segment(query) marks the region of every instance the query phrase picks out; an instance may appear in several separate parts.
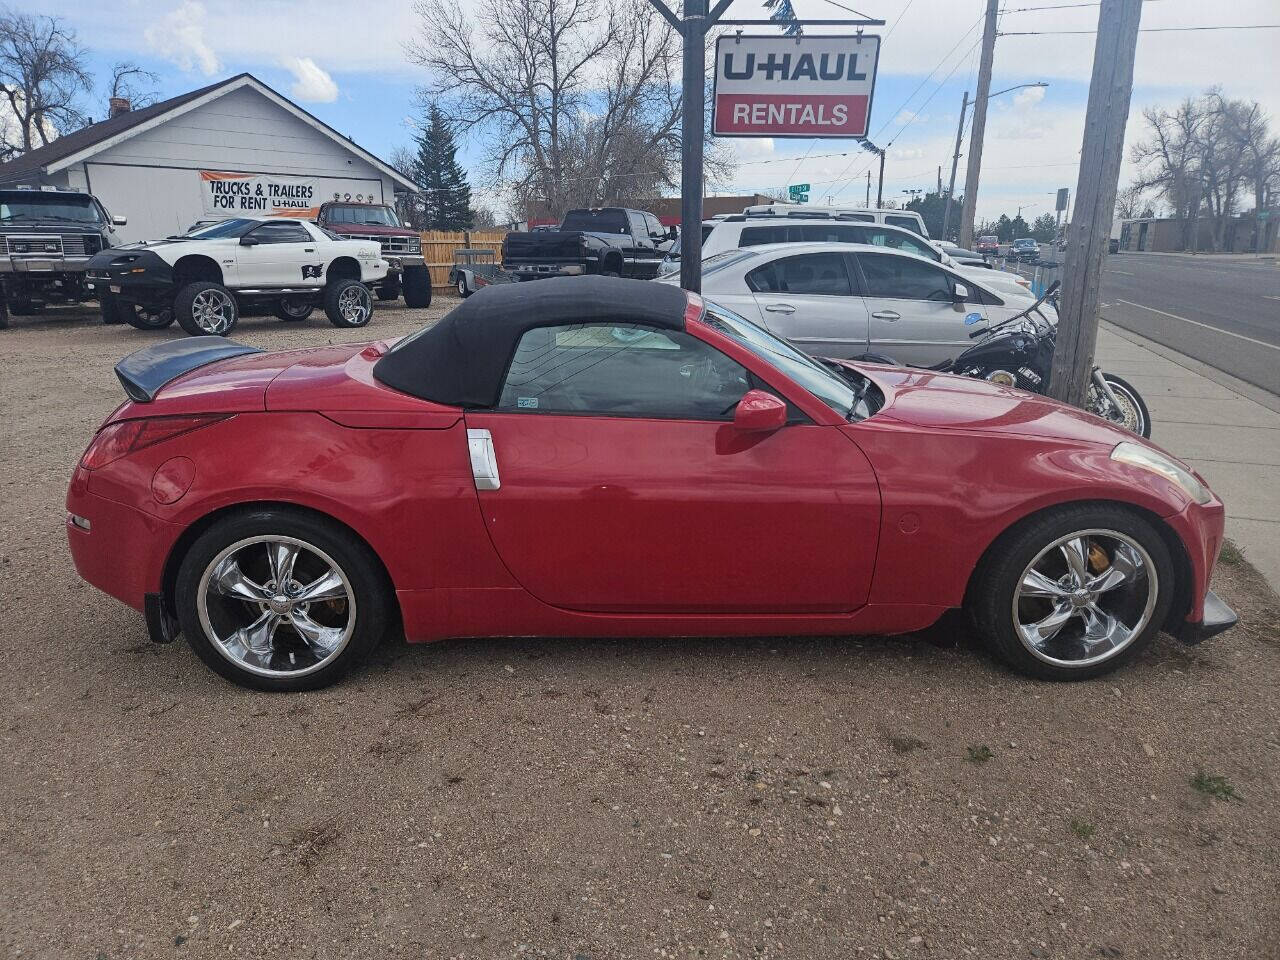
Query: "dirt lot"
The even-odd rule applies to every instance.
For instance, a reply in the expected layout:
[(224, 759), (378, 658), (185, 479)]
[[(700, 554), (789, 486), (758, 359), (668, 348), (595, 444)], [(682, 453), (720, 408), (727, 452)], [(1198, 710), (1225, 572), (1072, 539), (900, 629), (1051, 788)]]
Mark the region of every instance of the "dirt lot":
[[(1242, 613), (1243, 626), (1197, 650), (1163, 637), (1138, 664), (1100, 682), (1053, 686), (1019, 679), (993, 663), (954, 624), (904, 639), (485, 641), (383, 647), (372, 663), (335, 689), (295, 696), (248, 693), (206, 670), (184, 644), (151, 646), (140, 616), (77, 580), (64, 542), (65, 481), (95, 426), (121, 397), (110, 367), (124, 353), (161, 336), (53, 314), (0, 332), (0, 404), (4, 410), (0, 544), (3, 704), (0, 792), (0, 935), (7, 955), (39, 958), (262, 957), (313, 958), (968, 957), (1275, 958), (1280, 937), (1280, 606), (1244, 565), (1223, 565), (1216, 588)], [(382, 308), (367, 332), (337, 331), (319, 318), (298, 325), (248, 318), (236, 338), (271, 348), (395, 334), (417, 327), (423, 314)]]

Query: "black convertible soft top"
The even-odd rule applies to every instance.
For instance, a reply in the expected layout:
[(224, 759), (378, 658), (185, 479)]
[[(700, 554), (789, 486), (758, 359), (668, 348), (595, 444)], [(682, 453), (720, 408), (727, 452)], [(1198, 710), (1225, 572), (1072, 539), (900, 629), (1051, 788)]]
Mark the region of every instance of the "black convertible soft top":
[(506, 372), (522, 334), (533, 328), (580, 323), (642, 324), (663, 329), (684, 330), (687, 301), (685, 291), (671, 284), (597, 276), (555, 278), (490, 286), (477, 293), (433, 325), (401, 341), (375, 364), (373, 374), (382, 384), (412, 395), (439, 403), (472, 408), (490, 408), (498, 403)]

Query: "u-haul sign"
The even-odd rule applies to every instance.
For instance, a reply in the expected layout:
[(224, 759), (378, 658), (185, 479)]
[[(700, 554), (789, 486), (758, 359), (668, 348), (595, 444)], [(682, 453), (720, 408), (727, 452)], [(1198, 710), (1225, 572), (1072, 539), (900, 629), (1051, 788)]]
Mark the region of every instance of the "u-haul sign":
[(716, 48), (713, 135), (728, 137), (766, 136), (773, 137), (840, 138), (866, 137), (880, 45), (879, 36), (803, 36), (799, 39), (777, 36), (725, 36), (718, 37)]

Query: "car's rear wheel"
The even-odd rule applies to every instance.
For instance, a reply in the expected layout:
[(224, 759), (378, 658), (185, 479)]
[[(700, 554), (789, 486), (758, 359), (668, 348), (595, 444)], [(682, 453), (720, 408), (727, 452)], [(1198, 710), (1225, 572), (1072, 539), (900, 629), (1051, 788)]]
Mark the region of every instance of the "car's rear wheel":
[(211, 281), (198, 281), (186, 285), (177, 294), (174, 311), (178, 322), (184, 331), (193, 336), (213, 335), (224, 336), (229, 334), (237, 324), (239, 316), (238, 306), (234, 295), (222, 285)]
[(326, 314), (334, 326), (346, 328), (362, 327), (368, 324), (373, 315), (373, 301), (369, 291), (360, 281), (351, 279), (333, 281), (324, 290), (324, 306)]
[(406, 267), (403, 271), (401, 282), (404, 302), (409, 308), (425, 308), (431, 306), (432, 294), (432, 285), (429, 268), (425, 266)]
[(398, 277), (387, 278), (381, 285), (376, 288), (376, 296), (379, 301), (392, 301), (398, 299), (401, 294), (401, 287)]
[(1080, 504), (1053, 509), (1019, 525), (1000, 538), (987, 553), (971, 585), (967, 606), (979, 631), (996, 653), (1019, 672), (1038, 678), (1056, 680), (1085, 679), (1107, 673), (1137, 656), (1155, 638), (1172, 604), (1175, 576), (1169, 546), (1150, 522), (1126, 508), (1102, 504)]
[(282, 297), (276, 304), (274, 310), (276, 316), (284, 321), (295, 322), (306, 320), (312, 313), (314, 309), (314, 300), (308, 295), (291, 295)]
[(340, 679), (374, 647), (387, 628), (389, 615), (388, 585), (371, 550), (347, 531), (324, 519), (292, 510), (265, 508), (228, 517), (216, 523), (193, 543), (180, 566), (175, 588), (175, 608), (184, 634), (199, 657), (223, 677), (243, 686), (272, 691), (294, 691), (323, 687)]
[(129, 324), (140, 330), (157, 330), (169, 327), (175, 321), (173, 308), (165, 307), (157, 309), (131, 304), (124, 304), (122, 311), (123, 319)]

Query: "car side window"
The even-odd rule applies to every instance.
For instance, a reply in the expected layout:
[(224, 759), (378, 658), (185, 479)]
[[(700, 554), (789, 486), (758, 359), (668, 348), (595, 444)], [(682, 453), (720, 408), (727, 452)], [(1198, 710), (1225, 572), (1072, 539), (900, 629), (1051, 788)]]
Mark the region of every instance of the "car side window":
[(919, 224), (915, 218), (909, 217), (886, 215), (884, 222), (888, 225), (906, 229), (918, 234), (921, 232)]
[(900, 249), (939, 262), (942, 255), (934, 248), (921, 240), (917, 240), (913, 237), (894, 231), (880, 229), (862, 228), (868, 237), (864, 242), (879, 246), (883, 246), (895, 249)]
[(251, 231), (249, 235), (262, 244), (275, 243), (309, 242), (312, 238), (301, 224), (295, 221), (267, 222)]
[(848, 273), (843, 255), (836, 253), (819, 253), (782, 258), (771, 262), (750, 272), (746, 278), (748, 286), (755, 292), (770, 292), (833, 296), (852, 296), (852, 291)]
[(878, 298), (944, 301), (950, 302), (953, 298), (953, 282), (950, 275), (934, 265), (911, 257), (871, 254), (858, 254), (858, 260), (866, 285), (866, 296)]
[(648, 233), (652, 236), (658, 234), (663, 234), (665, 231), (657, 217), (647, 213), (643, 217)]
[(686, 333), (628, 324), (576, 324), (536, 328), (525, 333), (516, 348), (497, 409), (517, 412), (710, 421), (732, 420), (736, 404), (753, 384), (748, 370), (710, 345)]
[(628, 213), (629, 220), (633, 237), (640, 239), (646, 239), (648, 234), (648, 230), (644, 221), (643, 214), (633, 211)]
[(745, 247), (775, 243), (788, 242), (787, 225), (769, 225), (765, 226), (753, 226), (741, 228), (738, 246)]

